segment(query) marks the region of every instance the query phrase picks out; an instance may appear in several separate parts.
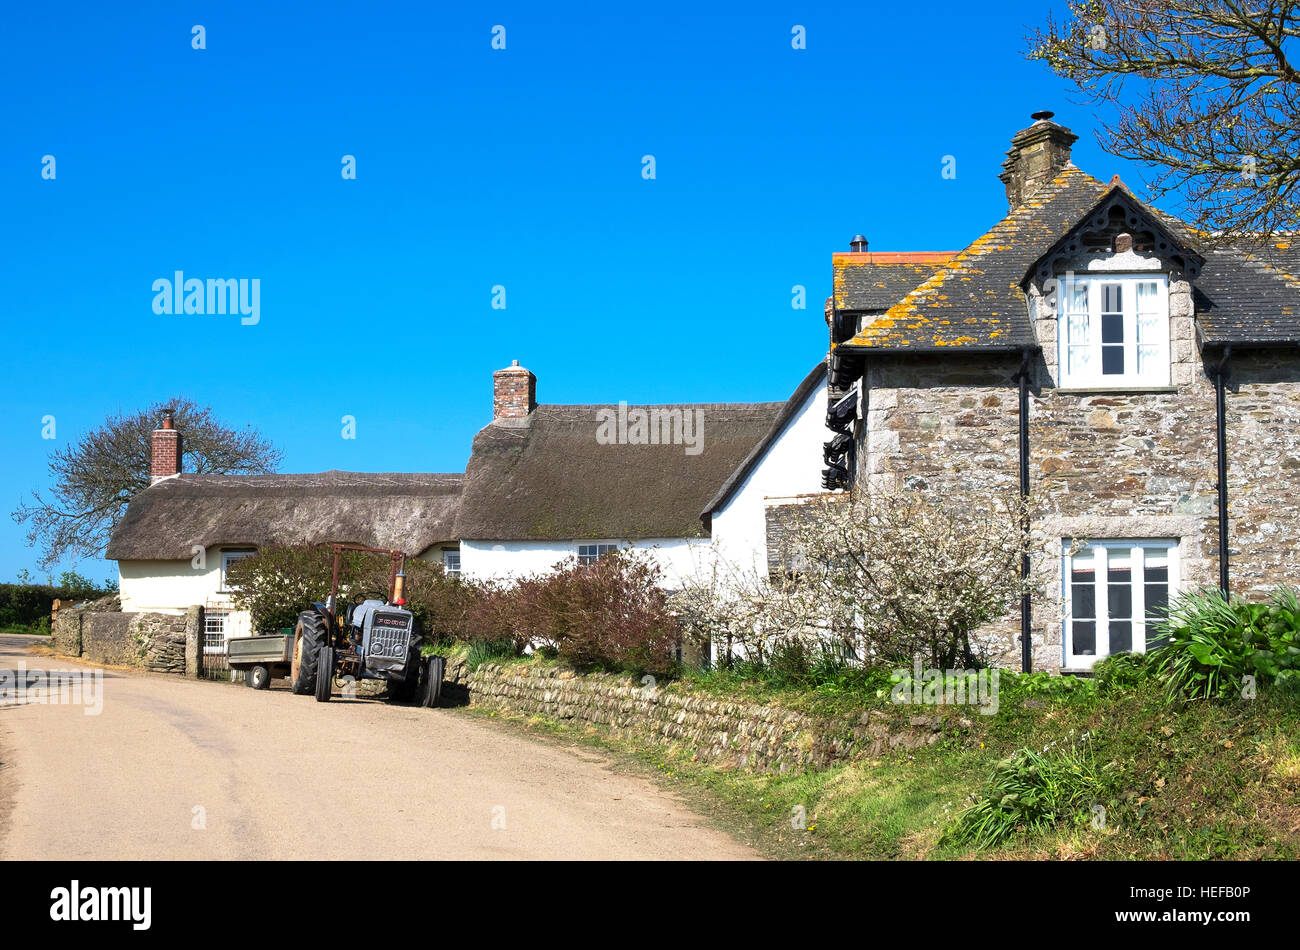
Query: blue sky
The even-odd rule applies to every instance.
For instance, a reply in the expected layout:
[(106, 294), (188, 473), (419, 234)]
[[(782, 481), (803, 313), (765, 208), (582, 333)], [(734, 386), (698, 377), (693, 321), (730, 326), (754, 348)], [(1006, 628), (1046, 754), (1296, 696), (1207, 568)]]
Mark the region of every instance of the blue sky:
[[(46, 456), (113, 413), (181, 393), (213, 407), (228, 424), (253, 424), (285, 450), (283, 470), (462, 471), (474, 432), (491, 418), (491, 372), (517, 359), (536, 373), (543, 403), (784, 400), (825, 349), (822, 302), (830, 291), (830, 256), (861, 231), (875, 250), (951, 250), (967, 245), (1006, 210), (998, 173), (1010, 136), (1044, 108), (1081, 135), (1074, 160), (1100, 177), (1140, 175), (1095, 147), (1092, 118), (1041, 65), (1023, 60), (1024, 32), (1059, 3), (923, 4), (299, 4), (225, 2), (11, 7), (0, 48), (0, 191), (8, 373), (1, 395), (0, 579), (37, 561), (8, 514), (30, 490), (47, 487)], [(151, 283), (180, 269), (188, 276), (261, 279), (261, 321), (249, 327), (230, 315), (155, 315)], [(791, 309), (794, 284), (807, 287), (807, 310)], [(806, 27), (807, 49), (791, 49), (792, 26)], [(205, 26), (206, 50), (191, 49), (192, 25)], [(356, 180), (341, 178), (342, 156), (356, 156)], [(55, 416), (57, 440), (41, 439), (43, 416)], [(494, 25), (506, 27), (506, 50), (490, 48)], [(356, 417), (356, 440), (341, 438), (343, 415)], [(506, 310), (491, 309), (493, 286), (506, 287)], [(41, 178), (42, 156), (55, 156), (56, 179)], [(642, 155), (654, 155), (656, 179), (642, 179)], [(83, 563), (93, 578), (113, 572), (108, 562)], [(956, 178), (940, 176), (946, 155), (956, 158)]]

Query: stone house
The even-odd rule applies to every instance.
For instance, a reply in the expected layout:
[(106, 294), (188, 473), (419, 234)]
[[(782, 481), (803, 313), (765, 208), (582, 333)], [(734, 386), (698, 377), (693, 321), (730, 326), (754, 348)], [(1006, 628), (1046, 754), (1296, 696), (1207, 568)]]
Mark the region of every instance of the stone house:
[(1138, 199), (1119, 179), (1094, 179), (1071, 163), (1072, 132), (1038, 112), (1031, 125), (1014, 136), (1001, 175), (1010, 211), (961, 252), (872, 253), (863, 239), (833, 258), (833, 295), (828, 304), (830, 363), (826, 484), (855, 494), (898, 486), (967, 500), (977, 506), (990, 491), (1031, 491), (1045, 499), (1031, 526), (1052, 548), (1029, 565), (1035, 592), (1022, 606), (1021, 617), (991, 631), (1000, 663), (1036, 669), (1082, 671), (1112, 652), (1145, 650), (1150, 624), (1175, 590), (1217, 584), (1247, 596), (1296, 579), (1300, 544), (1300, 243), (1210, 240)]

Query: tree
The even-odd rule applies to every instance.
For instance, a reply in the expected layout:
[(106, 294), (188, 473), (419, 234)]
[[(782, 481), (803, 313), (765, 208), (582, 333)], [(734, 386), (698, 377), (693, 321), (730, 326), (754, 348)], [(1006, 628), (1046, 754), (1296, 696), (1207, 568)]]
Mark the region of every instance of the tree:
[(1111, 122), (1100, 116), (1099, 144), (1111, 154), (1157, 166), (1147, 184), (1156, 200), (1172, 195), (1184, 217), (1197, 229), (1229, 239), (1249, 235), (1261, 238), (1296, 228), (1300, 212), (1300, 156), (1296, 131), (1300, 126), (1300, 72), (1291, 60), (1300, 31), (1300, 2), (1215, 0), (1071, 0), (1069, 19), (1030, 33), (1028, 58), (1045, 61), (1057, 74), (1072, 82), (1092, 105), (1105, 105), (1116, 116)]
[(185, 469), (200, 474), (263, 474), (275, 471), (283, 455), (249, 425), (238, 431), (215, 420), (211, 410), (182, 397), (133, 413), (112, 416), (74, 443), (53, 452), (48, 466), (52, 484), (50, 501), (34, 490), (31, 503), (21, 504), (11, 515), (17, 523), (28, 525), (27, 543), (43, 547), (39, 565), (45, 570), (67, 558), (101, 557), (132, 496), (149, 487), (152, 438), (166, 408), (173, 408), (176, 428), (183, 434)]

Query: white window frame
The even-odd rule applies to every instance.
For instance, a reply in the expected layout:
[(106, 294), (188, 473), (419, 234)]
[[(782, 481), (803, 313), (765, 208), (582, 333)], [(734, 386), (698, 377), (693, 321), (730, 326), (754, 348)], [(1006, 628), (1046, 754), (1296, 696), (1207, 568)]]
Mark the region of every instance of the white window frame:
[[(461, 555), (459, 548), (445, 548), (441, 550), (442, 558), (442, 562), (445, 575), (450, 577), (459, 575), (461, 571), (460, 561)], [(454, 556), (455, 562), (455, 569), (451, 568), (448, 564), (448, 556)]]
[[(618, 550), (622, 545), (616, 541), (583, 541), (575, 543), (575, 555), (579, 564), (591, 564), (603, 554)], [(583, 547), (593, 547), (597, 547), (597, 553), (591, 557), (583, 555), (582, 551)]]
[[(1059, 384), (1061, 388), (1100, 389), (1151, 388), (1171, 386), (1170, 329), (1167, 274), (1154, 272), (1141, 273), (1110, 273), (1068, 274), (1060, 279), (1057, 321)], [(1121, 284), (1125, 373), (1105, 375), (1102, 371), (1102, 322), (1103, 288), (1105, 284)], [(1156, 283), (1156, 327), (1154, 339), (1138, 341), (1137, 284)], [(1075, 289), (1081, 285), (1087, 287), (1086, 340), (1079, 341), (1070, 338), (1071, 317), (1084, 316), (1082, 311), (1074, 311)], [(1086, 350), (1091, 357), (1086, 369), (1071, 367), (1071, 346)], [(1143, 372), (1138, 369), (1139, 345), (1156, 349), (1150, 358), (1153, 369)]]
[[(215, 608), (206, 608), (204, 615), (204, 635), (202, 648), (204, 655), (225, 655), (230, 637), (229, 622), (231, 614), (230, 610)], [(219, 646), (214, 640), (220, 640)]]
[[(1077, 543), (1077, 549), (1072, 539), (1063, 539), (1061, 569), (1064, 606), (1062, 629), (1063, 665), (1066, 669), (1089, 669), (1110, 654), (1109, 607), (1106, 584), (1110, 551), (1125, 550), (1130, 556), (1132, 593), (1131, 618), (1132, 628), (1130, 652), (1145, 653), (1149, 636), (1146, 619), (1145, 584), (1145, 565), (1148, 551), (1160, 551), (1165, 555), (1168, 568), (1168, 597), (1171, 601), (1181, 586), (1179, 540), (1167, 539), (1103, 539)], [(1074, 654), (1072, 568), (1074, 557), (1089, 551), (1094, 556), (1095, 654)]]
[(220, 593), (230, 592), (236, 589), (228, 583), (227, 574), (230, 565), (236, 561), (256, 553), (256, 548), (238, 548), (221, 551), (219, 589)]

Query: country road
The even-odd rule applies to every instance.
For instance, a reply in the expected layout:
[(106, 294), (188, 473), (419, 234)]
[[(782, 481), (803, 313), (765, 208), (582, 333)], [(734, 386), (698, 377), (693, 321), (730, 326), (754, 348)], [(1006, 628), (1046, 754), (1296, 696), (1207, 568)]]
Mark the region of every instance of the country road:
[[(328, 705), (290, 694), (281, 680), (270, 691), (121, 671), (104, 672), (102, 713), (88, 716), (79, 705), (0, 704), (0, 859), (651, 859), (752, 859), (758, 855), (708, 824), (646, 778), (612, 770), (598, 754), (535, 741), (452, 710), (392, 706), (378, 700), (344, 700), (337, 695)], [(0, 669), (91, 669), (68, 660), (31, 654), (27, 647), (47, 639), (0, 634)]]

